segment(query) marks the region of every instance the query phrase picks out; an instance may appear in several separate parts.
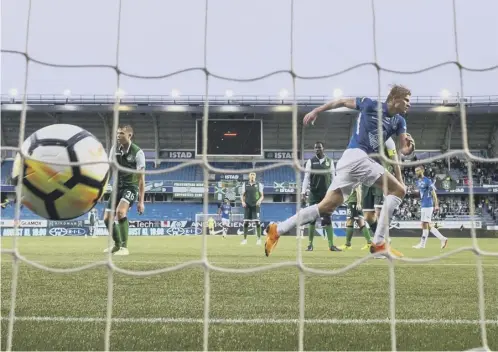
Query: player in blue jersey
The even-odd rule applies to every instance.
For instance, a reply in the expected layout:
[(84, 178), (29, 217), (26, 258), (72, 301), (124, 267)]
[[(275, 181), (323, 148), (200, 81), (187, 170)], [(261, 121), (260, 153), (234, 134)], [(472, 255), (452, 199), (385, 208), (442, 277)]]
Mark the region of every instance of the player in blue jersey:
[[(394, 210), (401, 204), (406, 192), (405, 185), (399, 181), (380, 164), (368, 156), (372, 153), (379, 153), (378, 122), (380, 112), (383, 140), (388, 140), (391, 136), (398, 135), (401, 154), (408, 155), (414, 151), (415, 145), (413, 140), (407, 132), (406, 122), (403, 116), (409, 110), (411, 93), (406, 87), (396, 85), (391, 90), (385, 102), (380, 104), (376, 101), (365, 97), (339, 99), (325, 104), (313, 110), (304, 117), (304, 126), (313, 123), (317, 118), (319, 113), (329, 110), (345, 107), (359, 111), (354, 132), (346, 149), (336, 165), (336, 174), (328, 190), (326, 195), (320, 203), (300, 210), (297, 214), (278, 224), (272, 223), (267, 228), (267, 235), (265, 245), (265, 253), (268, 257), (282, 234), (286, 233), (297, 225), (309, 223), (316, 220), (323, 215), (332, 213), (359, 184), (383, 188), (383, 179), (387, 178), (387, 191), (370, 251), (372, 253), (384, 252), (389, 249), (385, 239)], [(403, 255), (391, 248), (391, 253), (398, 257)], [(382, 153), (384, 148), (380, 148)]]
[(438, 229), (430, 226), (433, 212), (439, 209), (437, 196), (435, 187), (432, 181), (428, 177), (424, 176), (425, 167), (421, 165), (415, 168), (417, 178), (416, 185), (420, 193), (421, 205), (422, 236), (420, 242), (412, 248), (425, 248), (426, 242), (430, 232), (441, 241), (441, 250), (447, 247), (448, 239), (441, 234)]
[(224, 203), (220, 206), (218, 210), (218, 214), (221, 215), (221, 222), (223, 229), (223, 238), (225, 238), (227, 234), (229, 225), (230, 225), (230, 219), (232, 212), (232, 208), (230, 204), (230, 202), (228, 198), (224, 198)]

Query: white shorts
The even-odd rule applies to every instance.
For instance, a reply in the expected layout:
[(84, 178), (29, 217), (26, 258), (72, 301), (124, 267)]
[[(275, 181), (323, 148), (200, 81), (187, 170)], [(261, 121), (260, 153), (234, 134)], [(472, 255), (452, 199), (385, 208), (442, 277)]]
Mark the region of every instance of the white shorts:
[(421, 208), (421, 222), (424, 222), (429, 223), (432, 221), (433, 207), (429, 207), (431, 208)]
[(350, 195), (355, 188), (360, 184), (370, 187), (383, 175), (385, 171), (384, 167), (372, 159), (361, 149), (356, 148), (345, 150), (342, 156), (337, 163), (336, 168), (336, 174), (328, 190), (332, 190), (341, 189), (344, 198)]
[(221, 222), (222, 226), (229, 226), (230, 224), (230, 219), (225, 218), (221, 218)]

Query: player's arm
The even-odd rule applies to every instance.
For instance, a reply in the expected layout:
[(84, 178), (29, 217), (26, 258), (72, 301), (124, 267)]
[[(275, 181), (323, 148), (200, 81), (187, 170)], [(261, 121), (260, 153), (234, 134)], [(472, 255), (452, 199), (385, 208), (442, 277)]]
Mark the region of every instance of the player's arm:
[(331, 164), (330, 169), (331, 176), (331, 180), (333, 180), (335, 176), (336, 172), (334, 162), (331, 158), (330, 160)]
[(303, 121), (305, 126), (309, 123), (313, 123), (317, 118), (319, 113), (326, 111), (340, 108), (344, 107), (352, 109), (360, 109), (357, 103), (359, 98), (343, 98), (341, 99), (337, 99), (324, 104), (312, 110), (310, 113), (306, 114)]
[[(138, 184), (139, 188), (139, 200), (137, 206), (137, 210), (140, 215), (144, 212), (145, 186), (145, 173), (140, 173), (139, 176)], [(141, 150), (137, 153), (136, 158), (137, 170), (141, 171), (145, 171), (145, 157), (144, 152)]]
[(439, 203), (436, 191), (436, 187), (435, 189), (434, 185), (431, 185), (431, 193), (434, 205), (435, 210), (437, 210), (439, 207)]
[(261, 204), (264, 199), (264, 194), (263, 189), (264, 191), (264, 185), (261, 183), (259, 183), (259, 192), (261, 195), (257, 202), (258, 207), (260, 204), (261, 206)]
[(337, 99), (324, 104), (314, 109), (317, 113), (325, 112), (326, 111), (344, 107), (352, 109), (357, 109), (357, 99), (355, 98), (344, 98), (340, 99)]
[[(385, 143), (388, 155), (389, 158), (394, 161), (398, 161), (399, 159), (397, 155), (396, 146), (394, 140), (390, 137)], [(395, 177), (399, 182), (404, 183), (403, 177), (401, 172), (401, 168), (400, 165), (395, 164), (393, 165)]]
[(406, 121), (402, 116), (396, 115), (393, 122), (395, 129), (396, 133), (398, 136), (400, 147), (400, 152), (404, 155), (408, 155), (412, 154), (415, 150), (415, 144), (414, 140), (411, 135), (407, 132), (407, 128)]
[(356, 189), (356, 193), (357, 197), (356, 196), (357, 201), (356, 208), (357, 210), (361, 210), (362, 206), (363, 195), (362, 192), (362, 184), (358, 185)]
[(246, 192), (245, 187), (245, 183), (243, 183), (242, 187), (241, 198), (242, 206), (244, 207), (246, 206), (245, 199), (245, 194)]
[(309, 186), (310, 178), (311, 165), (311, 161), (310, 159), (306, 161), (305, 168), (305, 172), (302, 184), (301, 193), (303, 196), (302, 198), (304, 199)]

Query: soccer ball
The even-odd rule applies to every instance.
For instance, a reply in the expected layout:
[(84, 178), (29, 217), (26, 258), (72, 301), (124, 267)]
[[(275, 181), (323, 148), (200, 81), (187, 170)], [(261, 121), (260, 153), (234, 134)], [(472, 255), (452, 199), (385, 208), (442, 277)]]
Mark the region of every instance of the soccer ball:
[(20, 173), (23, 169), (22, 190), (22, 204), (41, 217), (53, 220), (67, 220), (76, 218), (90, 211), (101, 198), (107, 185), (109, 177), (109, 164), (104, 163), (75, 166), (63, 166), (50, 164), (50, 162), (66, 163), (71, 162), (107, 162), (108, 158), (105, 149), (96, 137), (89, 132), (77, 126), (66, 124), (54, 124), (43, 128), (35, 132), (24, 141), (21, 148), (22, 152), (36, 160), (25, 159), (22, 164), (20, 154), (16, 156), (12, 173), (12, 181), (17, 185)]

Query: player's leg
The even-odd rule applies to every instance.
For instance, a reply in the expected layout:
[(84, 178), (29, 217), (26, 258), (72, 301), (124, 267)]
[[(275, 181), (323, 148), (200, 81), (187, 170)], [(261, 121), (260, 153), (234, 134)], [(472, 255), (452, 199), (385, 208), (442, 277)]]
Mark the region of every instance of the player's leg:
[(361, 248), (363, 250), (369, 249), (371, 245), (372, 241), (372, 236), (374, 235), (377, 224), (377, 219), (375, 211), (375, 195), (374, 193), (375, 187), (371, 187), (367, 188), (364, 188), (364, 196), (362, 201), (363, 223), (360, 227), (360, 231), (367, 241), (366, 245)]
[(262, 232), (260, 220), (260, 206), (256, 206), (253, 210), (255, 213), (251, 214), (254, 215), (251, 217), (255, 220), (256, 224), (256, 231), (257, 239), (256, 243), (257, 245), (261, 245), (261, 234)]
[(120, 250), (115, 255), (129, 255), (128, 247), (128, 243), (129, 223), (127, 216), (129, 210), (137, 197), (137, 193), (135, 189), (131, 188), (129, 189), (123, 189), (122, 196), (116, 210), (116, 216), (118, 223), (120, 238)]
[(364, 245), (361, 249), (361, 250), (365, 250), (369, 249), (372, 243), (372, 233), (368, 225), (368, 221), (366, 221), (367, 215), (368, 214), (370, 214), (370, 212), (363, 212), (362, 217), (361, 215), (357, 221), (357, 222), (360, 232), (364, 237), (366, 241), (366, 245)]
[[(282, 222), (278, 224), (273, 223), (268, 226), (265, 246), (265, 253), (268, 257), (276, 244), (280, 236), (288, 232), (297, 225), (308, 224), (313, 221), (315, 221), (323, 214), (331, 213), (344, 201), (342, 188), (338, 188), (329, 190), (323, 200), (318, 204), (301, 209), (298, 213)], [(346, 191), (350, 193), (353, 188), (354, 184)]]
[(433, 208), (429, 208), (421, 208), (421, 210), (428, 209), (426, 210), (425, 210), (424, 219), (427, 223), (427, 227), (430, 234), (431, 233), (440, 240), (440, 245), (441, 249), (442, 249), (446, 248), (448, 241), (446, 237), (442, 235), (436, 227), (431, 226), (433, 212)]
[(313, 243), (314, 237), (316, 233), (316, 220), (315, 220), (311, 222), (310, 221), (308, 228), (308, 246), (306, 250), (307, 251), (313, 251)]
[(265, 246), (265, 253), (267, 257), (276, 245), (281, 235), (286, 233), (296, 226), (309, 223), (326, 214), (332, 214), (335, 209), (344, 202), (344, 195), (349, 195), (353, 189), (357, 186), (364, 175), (362, 174), (363, 170), (357, 171), (360, 165), (367, 156), (364, 152), (358, 149), (347, 149), (337, 164), (336, 175), (333, 180), (326, 195), (320, 203), (302, 209), (295, 215), (278, 224), (270, 224), (267, 228), (267, 234)]
[[(306, 250), (307, 251), (313, 251), (314, 248), (313, 245), (314, 238), (316, 234), (316, 219), (312, 221), (311, 221), (308, 226), (308, 246)], [(308, 200), (308, 204), (311, 206), (319, 203), (319, 199), (316, 199), (316, 198), (313, 193), (310, 192)]]
[(118, 233), (119, 235), (119, 243), (120, 249), (114, 254), (119, 255), (125, 255), (129, 254), (127, 247), (128, 237), (129, 224), (128, 220), (127, 215), (130, 205), (123, 197), (120, 201), (116, 210), (116, 218), (118, 223), (117, 225), (119, 229)]
[(326, 214), (322, 216), (321, 220), (321, 224), (323, 229), (327, 236), (328, 243), (328, 247), (330, 251), (342, 251), (342, 250), (335, 246), (333, 240), (333, 235), (332, 218), (331, 214)]
[[(112, 216), (112, 197), (114, 191), (109, 199), (107, 208), (105, 209), (104, 218), (104, 222), (108, 230), (111, 234), (112, 238), (114, 242), (114, 246), (110, 248), (106, 248), (104, 251), (106, 254), (109, 250), (113, 253), (118, 251), (120, 247), (120, 237), (119, 228), (114, 220), (114, 216)], [(121, 198), (121, 190), (118, 190), (115, 195), (117, 199), (116, 205), (118, 205)], [(112, 223), (111, 229), (109, 230), (109, 225)]]
[(384, 200), (383, 190), (373, 187), (370, 188), (371, 191), (371, 195), (373, 196), (373, 205), (374, 213), (367, 221), (373, 234), (375, 234), (379, 217), (383, 206)]
[(440, 240), (441, 244), (441, 249), (443, 249), (447, 247), (448, 242), (448, 238), (442, 235), (438, 229), (436, 227), (432, 226), (429, 223), (429, 232), (431, 233)]
[(347, 203), (346, 214), (346, 243), (338, 248), (342, 250), (347, 250), (351, 249), (352, 242), (352, 238), (354, 233), (354, 223), (358, 220), (359, 214), (356, 201), (349, 200)]
[(229, 219), (225, 218), (222, 218), (221, 220), (222, 226), (222, 230), (223, 238), (227, 238), (226, 237), (228, 230), (229, 223)]
[(345, 244), (341, 245), (339, 248), (344, 251), (346, 250), (350, 250), (352, 247), (352, 239), (354, 232), (354, 225), (355, 219), (351, 218), (348, 217), (346, 221), (346, 240)]
[[(377, 226), (372, 245), (370, 248), (371, 253), (386, 251), (385, 237), (389, 229), (389, 225), (395, 209), (400, 205), (406, 193), (405, 186), (398, 181), (393, 175), (385, 171), (385, 169), (380, 164), (376, 163), (373, 167), (374, 173), (370, 173), (365, 180), (367, 186), (375, 177), (376, 179), (373, 185), (379, 189), (383, 189), (383, 185), (384, 179), (386, 179), (387, 185), (387, 194), (384, 200), (384, 204), (379, 217)], [(391, 249), (392, 253), (397, 256), (403, 256), (400, 252)]]
[(246, 204), (246, 206), (244, 210), (244, 216), (243, 235), (244, 237), (241, 243), (243, 245), (245, 245), (247, 242), (247, 237), (249, 230), (249, 224), (251, 219), (252, 221), (252, 207)]
[(424, 218), (423, 209), (428, 209), (426, 208), (421, 208), (421, 221), (422, 233), (421, 238), (418, 244), (414, 245), (413, 248), (418, 249), (426, 248), (425, 247), (426, 243), (429, 233), (429, 223), (425, 221), (424, 222)]

